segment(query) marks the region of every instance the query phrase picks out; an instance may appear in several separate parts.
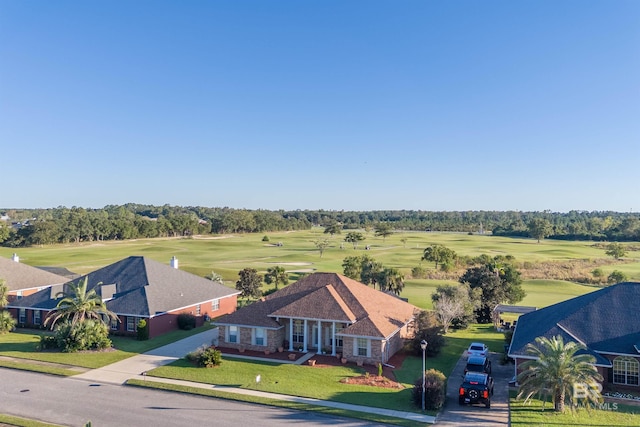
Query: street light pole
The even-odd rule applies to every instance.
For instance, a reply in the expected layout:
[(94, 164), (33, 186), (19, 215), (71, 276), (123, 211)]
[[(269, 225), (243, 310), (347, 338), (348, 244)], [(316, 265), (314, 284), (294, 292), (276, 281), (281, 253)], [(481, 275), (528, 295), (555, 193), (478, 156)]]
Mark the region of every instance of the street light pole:
[(420, 344), (422, 351), (423, 358), (422, 362), (422, 410), (424, 413), (425, 409), (425, 394), (426, 376), (425, 355), (426, 349), (428, 344), (426, 340), (422, 340)]

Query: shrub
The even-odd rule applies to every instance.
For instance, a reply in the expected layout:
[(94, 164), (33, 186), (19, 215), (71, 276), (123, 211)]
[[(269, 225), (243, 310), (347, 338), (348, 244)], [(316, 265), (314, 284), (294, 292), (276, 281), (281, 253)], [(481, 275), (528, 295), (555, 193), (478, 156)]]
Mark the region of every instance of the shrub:
[(269, 242), (270, 240), (268, 236), (266, 234), (262, 239), (263, 242)]
[(14, 329), (15, 325), (16, 325), (16, 321), (13, 317), (8, 311), (4, 310), (0, 310), (0, 334), (7, 333)]
[[(439, 410), (443, 406), (446, 399), (446, 376), (441, 372), (434, 369), (430, 369), (425, 372), (425, 408), (429, 410)], [(421, 407), (422, 403), (422, 378), (418, 378), (414, 383), (414, 386), (412, 392), (413, 401), (417, 406)]]
[(43, 335), (40, 337), (40, 341), (38, 349), (41, 351), (49, 349), (52, 349), (57, 348), (57, 344), (56, 337), (52, 335)]
[(416, 355), (422, 355), (422, 350), (420, 344), (423, 339), (428, 343), (426, 351), (426, 355), (429, 357), (434, 357), (438, 355), (445, 342), (442, 327), (438, 326), (426, 328), (417, 332), (413, 341), (413, 350)]
[(425, 278), (426, 274), (426, 271), (424, 267), (420, 266), (417, 266), (412, 268), (411, 273), (411, 277), (415, 279), (420, 279)]
[(187, 313), (182, 313), (178, 315), (177, 323), (178, 321), (178, 327), (183, 330), (190, 330), (195, 328), (196, 324), (196, 318), (194, 315)]
[(615, 284), (625, 282), (629, 279), (628, 278), (623, 272), (616, 270), (614, 270), (607, 278), (607, 282), (610, 284)]
[(383, 367), (381, 363), (378, 363), (378, 375), (380, 378), (383, 374)]
[(55, 330), (54, 337), (56, 345), (62, 352), (73, 352), (85, 350), (97, 350), (111, 347), (112, 343), (108, 336), (108, 328), (104, 323), (91, 319), (78, 322), (74, 325), (67, 321), (58, 325)]
[(208, 347), (202, 351), (198, 360), (198, 366), (210, 368), (212, 367), (219, 366), (222, 362), (222, 356), (221, 352), (214, 347)]
[(208, 347), (207, 345), (202, 345), (197, 349), (187, 354), (185, 357), (187, 360), (193, 363), (199, 363), (200, 358), (203, 353)]
[(137, 324), (137, 339), (141, 341), (148, 340), (149, 338), (149, 329), (148, 324), (145, 319), (140, 319), (138, 323)]

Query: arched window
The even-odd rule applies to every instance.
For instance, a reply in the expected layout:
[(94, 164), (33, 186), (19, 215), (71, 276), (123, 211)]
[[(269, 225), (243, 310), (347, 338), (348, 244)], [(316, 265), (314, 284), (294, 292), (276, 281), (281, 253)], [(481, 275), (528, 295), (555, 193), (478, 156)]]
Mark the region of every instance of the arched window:
[(634, 385), (639, 385), (639, 363), (637, 359), (630, 357), (617, 357), (613, 362), (613, 381), (615, 384)]

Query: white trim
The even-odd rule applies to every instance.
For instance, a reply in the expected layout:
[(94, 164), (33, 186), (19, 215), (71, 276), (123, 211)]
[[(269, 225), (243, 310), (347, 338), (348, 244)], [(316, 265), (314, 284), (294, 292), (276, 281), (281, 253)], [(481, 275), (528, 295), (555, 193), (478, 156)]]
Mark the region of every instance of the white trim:
[(274, 327), (257, 325), (253, 325), (234, 323), (218, 322), (217, 321), (213, 322), (214, 325), (225, 326), (234, 326), (250, 328), (255, 328), (257, 327), (272, 330), (279, 330), (284, 328), (284, 326), (282, 325), (278, 327)]
[(636, 358), (640, 357), (640, 355), (636, 354), (626, 353), (618, 353), (612, 352), (600, 351), (592, 350), (595, 352), (599, 354), (613, 355), (616, 356), (627, 356)]
[(556, 323), (556, 326), (566, 333), (580, 344), (588, 348), (588, 347), (585, 342), (584, 342), (573, 334), (565, 327), (560, 324), (561, 323)]

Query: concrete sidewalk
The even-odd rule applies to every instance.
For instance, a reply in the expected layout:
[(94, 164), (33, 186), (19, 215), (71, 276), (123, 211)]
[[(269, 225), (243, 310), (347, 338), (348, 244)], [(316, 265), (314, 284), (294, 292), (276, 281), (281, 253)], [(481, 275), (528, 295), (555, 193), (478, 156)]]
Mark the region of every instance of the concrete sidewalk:
[[(214, 389), (221, 392), (261, 397), (276, 400), (286, 401), (355, 411), (381, 415), (431, 424), (435, 422), (435, 417), (417, 413), (397, 411), (393, 410), (321, 400), (310, 398), (270, 393), (234, 387), (218, 386), (195, 382), (146, 376), (146, 372), (179, 359), (203, 345), (210, 345), (215, 335), (214, 330), (209, 330), (148, 352), (126, 359), (107, 366), (67, 378), (73, 380), (79, 379), (92, 382), (116, 384), (121, 385), (129, 379), (135, 379), (153, 382), (174, 384), (203, 389)], [(246, 356), (240, 356), (244, 359), (253, 359)]]

